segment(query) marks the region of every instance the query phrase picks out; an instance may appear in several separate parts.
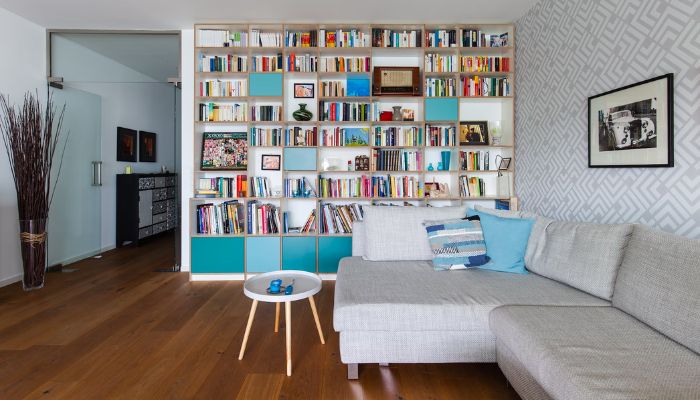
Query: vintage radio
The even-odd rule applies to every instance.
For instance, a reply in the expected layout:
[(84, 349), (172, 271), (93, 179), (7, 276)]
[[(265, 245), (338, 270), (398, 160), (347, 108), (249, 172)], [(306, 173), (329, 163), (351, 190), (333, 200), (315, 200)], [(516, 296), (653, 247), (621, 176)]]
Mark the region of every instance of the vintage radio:
[(422, 96), (422, 83), (420, 77), (420, 71), (418, 67), (375, 67), (373, 74), (373, 96)]

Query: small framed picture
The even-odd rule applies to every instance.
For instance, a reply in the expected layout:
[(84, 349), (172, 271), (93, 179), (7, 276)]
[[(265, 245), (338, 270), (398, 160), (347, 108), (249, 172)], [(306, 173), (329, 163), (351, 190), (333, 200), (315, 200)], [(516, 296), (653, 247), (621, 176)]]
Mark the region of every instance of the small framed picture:
[(117, 153), (116, 157), (117, 161), (132, 162), (137, 162), (137, 131), (132, 129), (117, 127)]
[(460, 145), (464, 146), (479, 145), (488, 145), (488, 121), (460, 121)]
[(156, 162), (156, 133), (149, 132), (145, 131), (139, 131), (139, 162)]
[(314, 98), (314, 83), (294, 83), (294, 98)]
[(272, 170), (279, 171), (281, 162), (281, 155), (274, 155), (264, 154), (262, 155), (261, 168), (263, 170)]
[(501, 171), (507, 171), (510, 167), (512, 158), (510, 157), (506, 157), (504, 158), (500, 158), (500, 161), (498, 166), (498, 170)]

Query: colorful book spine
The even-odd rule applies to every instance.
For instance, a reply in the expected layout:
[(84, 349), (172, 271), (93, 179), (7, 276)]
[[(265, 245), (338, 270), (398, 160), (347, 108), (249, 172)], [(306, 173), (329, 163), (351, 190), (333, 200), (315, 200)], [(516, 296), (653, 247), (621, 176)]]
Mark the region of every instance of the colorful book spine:
[(449, 73), (458, 71), (458, 64), (456, 55), (446, 55), (435, 53), (425, 54), (425, 72), (444, 72)]
[(455, 78), (445, 78), (442, 77), (438, 78), (425, 78), (425, 95), (428, 97), (440, 97), (457, 96), (457, 82)]
[(270, 56), (266, 56), (260, 55), (252, 57), (252, 71), (257, 72), (281, 72), (283, 69), (283, 57), (281, 52), (276, 55)]
[(248, 68), (248, 63), (247, 56), (228, 55), (224, 56), (212, 56), (201, 54), (199, 56), (199, 72), (247, 72)]
[(426, 146), (453, 146), (457, 145), (457, 141), (456, 128), (453, 126), (444, 126), (426, 125)]
[(217, 80), (204, 80), (199, 83), (199, 96), (226, 97), (239, 97), (246, 96), (247, 92), (247, 80), (231, 80), (227, 81)]
[(293, 53), (289, 53), (285, 58), (285, 71), (290, 72), (316, 72), (318, 68), (318, 57), (316, 56), (305, 54), (307, 55), (300, 55)]
[(400, 177), (389, 175), (385, 176), (372, 176), (372, 197), (379, 198), (398, 198), (402, 199), (409, 198), (422, 198), (424, 195), (424, 185), (419, 178), (406, 176)]
[(362, 206), (355, 203), (344, 205), (327, 204), (321, 204), (321, 209), (319, 223), (321, 234), (348, 234), (352, 233), (352, 225), (354, 221), (363, 221), (363, 213)]
[(422, 128), (418, 127), (397, 127), (375, 126), (371, 142), (371, 146), (423, 146), (423, 137)]
[(462, 85), (461, 95), (468, 97), (486, 97), (511, 96), (511, 88), (509, 79), (506, 77), (494, 77), (494, 78), (475, 76), (466, 76), (461, 78), (461, 87)]
[(244, 214), (243, 209), (243, 205), (235, 201), (229, 201), (219, 204), (212, 204), (212, 203), (197, 205), (196, 210), (197, 234), (213, 235), (216, 234), (233, 234), (235, 235), (243, 233), (243, 220)]
[(348, 102), (339, 102), (319, 101), (320, 121), (349, 121), (358, 122), (369, 121), (370, 115), (370, 103)]
[(397, 149), (372, 149), (371, 164), (373, 171), (419, 171), (422, 166), (422, 154), (419, 150)]
[(510, 57), (484, 56), (462, 56), (460, 62), (460, 72), (510, 72)]
[(370, 47), (370, 36), (364, 32), (356, 29), (344, 30), (343, 29), (333, 30), (319, 29), (319, 47), (336, 48), (334, 47), (345, 48)]
[(448, 47), (457, 47), (457, 39), (458, 37), (457, 30), (453, 29), (451, 30), (439, 29), (434, 31), (426, 33), (425, 43), (425, 47), (435, 47), (439, 48)]
[(309, 146), (317, 146), (317, 127), (292, 127), (285, 129), (285, 138), (284, 142), (286, 146), (296, 146), (300, 147)]
[(247, 108), (245, 104), (229, 104), (209, 102), (207, 103), (199, 103), (199, 121), (206, 122), (243, 122), (247, 121)]
[(460, 197), (482, 197), (486, 196), (486, 187), (484, 179), (476, 177), (461, 176), (459, 177)]
[(282, 144), (281, 135), (282, 137), (282, 128), (273, 128), (253, 127), (250, 131), (250, 146), (281, 146)]
[(369, 72), (371, 69), (371, 57), (322, 57), (320, 61), (319, 70), (322, 72)]
[(252, 121), (281, 121), (282, 115), (282, 106), (264, 105), (256, 105), (251, 107), (251, 113)]
[(318, 183), (318, 189), (319, 197), (326, 198), (348, 198), (369, 197), (371, 192), (371, 181), (368, 176), (362, 175), (364, 176), (353, 178), (330, 178), (319, 176)]

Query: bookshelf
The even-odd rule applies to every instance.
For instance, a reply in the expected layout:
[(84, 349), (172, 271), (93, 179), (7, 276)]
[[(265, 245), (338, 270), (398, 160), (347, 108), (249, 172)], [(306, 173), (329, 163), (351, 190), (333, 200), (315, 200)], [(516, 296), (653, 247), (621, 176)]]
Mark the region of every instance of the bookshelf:
[[(274, 195), (265, 198), (243, 197), (190, 198), (189, 206), (192, 275), (208, 275), (244, 279), (250, 274), (282, 269), (300, 269), (321, 274), (335, 274), (338, 260), (351, 252), (351, 233), (321, 233), (319, 219), (324, 205), (379, 204), (424, 206), (458, 205), (464, 203), (494, 206), (496, 200), (514, 200), (515, 154), (515, 27), (510, 24), (257, 24), (195, 24), (194, 172), (191, 183), (196, 190), (201, 178), (248, 176), (267, 178)], [(374, 66), (419, 66), (423, 96), (372, 96), (371, 89), (367, 95), (353, 96), (347, 94), (347, 78), (367, 78), (371, 83)], [(248, 169), (244, 171), (206, 171), (199, 168), (203, 132), (246, 132), (248, 136)], [(357, 197), (329, 197), (319, 193), (319, 178), (348, 179), (388, 177), (411, 178), (424, 192), (413, 191), (412, 197), (378, 197), (373, 192)], [(234, 234), (197, 234), (196, 210), (198, 205), (238, 201), (243, 209), (243, 232)], [(315, 210), (314, 232), (251, 234), (246, 227), (248, 204), (255, 201), (275, 206), (280, 213), (288, 212), (289, 226), (302, 226), (311, 212)], [(419, 156), (411, 171), (346, 171), (346, 162), (360, 155), (371, 157), (373, 151), (412, 151)], [(459, 145), (460, 121), (488, 121), (490, 128), (499, 125), (500, 143), (494, 145), (489, 131), (489, 145)], [(330, 121), (320, 118), (322, 103), (366, 103), (370, 107), (368, 121)], [(361, 146), (325, 145), (320, 138), (325, 130), (367, 128), (369, 143)], [(199, 115), (202, 102), (245, 107), (243, 121), (200, 121)], [(372, 140), (374, 131), (391, 129), (400, 131), (418, 128), (420, 142), (375, 146)], [(318, 195), (313, 197), (287, 197), (283, 196), (285, 179), (307, 178)], [(492, 80), (495, 86), (507, 79), (509, 92), (486, 96), (464, 90), (475, 78)], [(460, 170), (460, 152), (488, 152), (490, 170)], [(289, 146), (285, 139), (285, 129), (317, 130), (314, 146)], [(478, 31), (490, 35), (508, 34), (507, 44), (499, 47), (474, 46), (465, 39)], [(414, 121), (377, 121), (374, 110), (391, 111), (394, 105), (414, 111)], [(483, 179), (486, 193), (478, 197), (460, 195), (460, 180), (462, 176)], [(281, 141), (252, 146), (252, 129), (279, 130)], [(458, 138), (452, 143), (431, 143), (427, 134), (431, 128), (452, 128)], [(373, 34), (377, 30), (416, 32), (393, 41), (384, 36), (380, 44), (399, 43), (400, 47), (376, 47)], [(430, 96), (427, 79), (444, 79), (453, 85), (453, 91)], [(261, 106), (272, 106), (280, 117), (274, 121), (253, 121), (252, 114)], [(427, 197), (425, 183), (447, 183), (450, 193), (445, 197)], [(314, 97), (301, 99), (293, 96), (295, 83), (314, 83)], [(262, 155), (280, 156), (280, 171), (261, 170)], [(304, 103), (313, 114), (311, 121), (295, 121), (291, 114)], [(510, 167), (501, 178), (495, 169), (497, 157), (511, 157)], [(343, 93), (323, 93), (322, 86), (344, 81)], [(444, 150), (450, 153), (450, 170), (436, 170)], [(335, 47), (331, 47), (324, 32), (336, 32)], [(446, 43), (447, 47), (427, 46), (427, 36), (438, 40), (431, 43)], [(213, 80), (213, 90), (200, 92), (202, 84)], [(341, 169), (327, 171), (323, 166), (331, 161)], [(219, 43), (227, 37), (233, 38), (226, 47)], [(207, 62), (216, 57), (213, 70)], [(216, 31), (229, 30), (228, 36)], [(336, 60), (344, 60), (340, 69)]]

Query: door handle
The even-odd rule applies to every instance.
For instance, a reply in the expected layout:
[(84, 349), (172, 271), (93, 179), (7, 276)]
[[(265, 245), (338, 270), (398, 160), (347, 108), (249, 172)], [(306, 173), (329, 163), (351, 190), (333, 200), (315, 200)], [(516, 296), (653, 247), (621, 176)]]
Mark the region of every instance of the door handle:
[(102, 186), (102, 162), (100, 161), (92, 161), (92, 186)]

